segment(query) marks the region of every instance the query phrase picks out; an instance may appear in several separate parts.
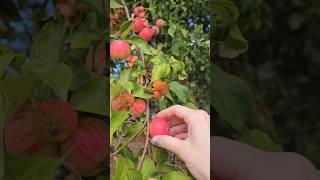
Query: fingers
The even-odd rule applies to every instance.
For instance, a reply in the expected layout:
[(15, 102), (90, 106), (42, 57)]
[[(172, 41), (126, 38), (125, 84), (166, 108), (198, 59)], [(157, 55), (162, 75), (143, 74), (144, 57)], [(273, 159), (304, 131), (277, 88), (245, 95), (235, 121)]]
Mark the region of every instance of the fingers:
[(158, 135), (160, 136), (156, 136), (151, 139), (151, 143), (156, 146), (163, 148), (176, 154), (181, 157), (182, 157), (183, 153), (183, 150), (184, 152), (186, 148), (184, 147), (186, 146), (185, 142), (177, 138), (169, 136), (163, 135)]
[(176, 136), (177, 134), (186, 133), (187, 133), (188, 129), (187, 125), (185, 124), (180, 124), (182, 125), (175, 126), (170, 128), (169, 130), (169, 134), (172, 136)]
[(254, 169), (254, 164), (260, 159), (261, 155), (261, 151), (253, 147), (231, 140), (226, 138), (214, 136), (211, 140), (211, 148), (212, 152), (211, 156), (211, 162), (213, 162), (213, 170), (216, 175), (222, 177), (226, 179), (235, 179), (241, 172)]
[[(194, 111), (196, 111), (189, 108), (180, 105), (176, 105), (174, 106), (173, 106), (164, 110), (163, 110), (156, 115), (157, 118), (163, 118), (170, 119), (174, 117), (177, 117), (183, 120), (188, 124), (192, 124), (192, 119), (196, 118), (194, 117)], [(193, 116), (194, 118), (192, 118)]]
[(188, 138), (188, 134), (186, 133), (180, 133), (182, 134), (178, 134), (173, 137), (183, 140), (184, 140)]

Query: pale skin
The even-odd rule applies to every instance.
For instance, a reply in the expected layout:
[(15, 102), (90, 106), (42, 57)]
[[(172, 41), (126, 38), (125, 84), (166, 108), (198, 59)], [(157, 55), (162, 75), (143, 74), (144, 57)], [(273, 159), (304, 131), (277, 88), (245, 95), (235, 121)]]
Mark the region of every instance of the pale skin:
[[(211, 137), (211, 170), (216, 175), (214, 179), (219, 180), (282, 180), (286, 179), (295, 180), (320, 180), (320, 173), (309, 160), (299, 154), (286, 152), (268, 152), (222, 137)], [(169, 125), (169, 136), (162, 135), (153, 137), (151, 143), (175, 153), (179, 157), (184, 161), (187, 167), (194, 177), (200, 180), (206, 180), (210, 179), (210, 117), (204, 110), (193, 110), (184, 106), (176, 105), (157, 113), (156, 117), (168, 119)]]
[(170, 136), (163, 135), (152, 137), (151, 143), (155, 145), (166, 149), (178, 155), (180, 159), (184, 161), (187, 167), (194, 177), (200, 180), (206, 180), (210, 179), (210, 116), (205, 111), (201, 110), (193, 110), (184, 106), (176, 105), (164, 110), (160, 112), (155, 116), (158, 118), (164, 118), (168, 120), (169, 125), (170, 129), (169, 130)]

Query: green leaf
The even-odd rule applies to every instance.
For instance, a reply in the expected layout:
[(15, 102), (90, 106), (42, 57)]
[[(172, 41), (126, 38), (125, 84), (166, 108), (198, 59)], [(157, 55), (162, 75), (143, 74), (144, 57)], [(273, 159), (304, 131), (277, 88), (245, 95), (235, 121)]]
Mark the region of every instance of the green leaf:
[(116, 160), (116, 164), (114, 176), (113, 175), (112, 179), (117, 180), (141, 180), (142, 178), (141, 174), (136, 170), (135, 169), (133, 162), (129, 159), (125, 158), (121, 156)]
[(229, 17), (235, 22), (238, 18), (240, 14), (237, 7), (235, 5), (233, 1), (227, 0), (217, 0), (213, 1), (213, 7), (221, 7), (225, 9), (228, 13)]
[(144, 180), (146, 180), (153, 176), (157, 171), (157, 170), (154, 163), (150, 158), (146, 157), (145, 157), (141, 167), (140, 173), (142, 174)]
[(101, 14), (105, 13), (103, 11), (103, 2), (99, 0), (82, 0), (77, 0), (77, 2), (78, 4), (78, 1), (81, 2), (83, 2), (87, 4), (93, 8), (98, 12)]
[(30, 57), (32, 65), (37, 68), (48, 68), (53, 64), (59, 62), (60, 55), (60, 51), (63, 44), (64, 34), (64, 23), (62, 19), (58, 19), (60, 20), (52, 20), (50, 21), (34, 36), (31, 51)]
[(166, 63), (163, 63), (159, 65), (154, 65), (152, 73), (152, 81), (159, 80), (157, 79), (162, 79), (168, 77), (168, 76), (170, 72), (170, 65)]
[(125, 137), (129, 139), (133, 137), (142, 127), (142, 123), (138, 122), (135, 122), (135, 123), (129, 126), (126, 131)]
[(110, 3), (110, 8), (114, 9), (115, 8), (119, 8), (124, 6), (115, 0), (111, 0)]
[(255, 100), (248, 86), (239, 78), (232, 75), (227, 74), (216, 65), (212, 64), (211, 67), (211, 81), (210, 85), (211, 85), (210, 89), (211, 97), (211, 102), (213, 106), (218, 112), (222, 118), (224, 120), (235, 129), (241, 131), (245, 126), (245, 122), (250, 120), (254, 116), (255, 110)]
[(280, 145), (274, 143), (270, 137), (268, 135), (261, 131), (256, 129), (248, 131), (247, 131), (242, 134), (240, 139), (239, 140), (244, 143), (254, 146), (263, 150), (272, 151), (281, 151), (282, 149)]
[(97, 41), (103, 39), (103, 37), (101, 33), (97, 31), (93, 30), (86, 29), (82, 31), (77, 31), (77, 32), (73, 34), (67, 42), (70, 42), (70, 45), (72, 49), (81, 48), (89, 48), (93, 41)]
[(190, 97), (189, 91), (187, 87), (182, 85), (176, 81), (174, 81), (169, 84), (170, 90), (170, 91), (174, 92), (176, 96), (177, 96), (180, 101), (186, 104), (188, 101)]
[(125, 39), (131, 30), (131, 26), (133, 22), (132, 20), (130, 20), (123, 22), (120, 26), (120, 30), (121, 36), (124, 40)]
[(248, 43), (246, 39), (243, 36), (239, 29), (238, 25), (234, 24), (231, 28), (228, 36), (225, 40), (225, 41), (218, 42), (219, 46), (218, 45), (219, 55), (221, 57), (230, 58), (230, 59), (234, 58), (247, 51), (248, 47)]
[(45, 83), (48, 84), (61, 99), (66, 100), (67, 98), (72, 79), (72, 72), (70, 68), (66, 65), (62, 63), (58, 63), (53, 65), (49, 67), (47, 71), (43, 71), (37, 70), (39, 71), (34, 70), (37, 78), (41, 80)]
[(170, 26), (168, 30), (168, 34), (172, 37), (174, 38), (174, 35), (176, 31), (176, 27), (177, 28), (175, 24), (174, 24), (170, 25)]
[(110, 145), (112, 142), (112, 138), (114, 133), (121, 128), (122, 128), (123, 125), (125, 121), (128, 117), (129, 113), (128, 111), (111, 111), (110, 126)]
[(166, 174), (175, 170), (174, 167), (169, 165), (164, 164), (159, 167), (159, 172)]
[(16, 53), (11, 49), (3, 45), (0, 45), (0, 78), (3, 75), (4, 71), (4, 69), (5, 65), (9, 65), (14, 68), (17, 68), (24, 63), (25, 55), (21, 53)]
[(153, 48), (150, 47), (145, 40), (137, 36), (134, 36), (126, 39), (129, 43), (134, 45), (138, 47), (143, 53), (149, 55), (153, 55)]
[(168, 160), (168, 152), (166, 150), (158, 148), (159, 147), (152, 146), (152, 156), (155, 161), (157, 166), (161, 165), (166, 161)]
[(72, 81), (70, 86), (70, 90), (73, 91), (79, 88), (86, 83), (91, 80), (91, 78), (88, 73), (88, 72), (85, 68), (85, 66), (83, 62), (79, 61), (77, 57), (67, 56), (69, 57), (65, 57), (66, 59), (66, 64), (68, 65), (72, 72)]
[(16, 107), (20, 106), (25, 100), (31, 96), (34, 88), (36, 84), (36, 79), (34, 78), (22, 75), (12, 75), (14, 76), (9, 76), (5, 78), (1, 83), (0, 81), (0, 86), (5, 91), (3, 91), (5, 95), (13, 106)]
[(193, 179), (186, 174), (182, 172), (175, 171), (171, 171), (173, 172), (170, 172), (166, 174), (162, 177), (162, 180), (190, 180)]
[(135, 89), (134, 89), (132, 94), (136, 97), (145, 99), (150, 98), (154, 95), (152, 93), (148, 93), (146, 88), (142, 87), (144, 86), (139, 86)]
[(52, 158), (48, 156), (32, 155), (34, 156), (12, 156), (8, 155), (6, 158), (6, 174), (11, 177), (15, 177), (15, 178), (20, 180), (41, 179), (45, 180), (46, 179), (53, 179), (55, 176), (56, 169), (59, 163), (59, 160)]
[(93, 80), (92, 80), (82, 86), (77, 90), (72, 93), (70, 100), (71, 104), (73, 104), (74, 105), (76, 110), (80, 111), (93, 113), (103, 115), (107, 115), (109, 110), (109, 103), (107, 103), (107, 92), (106, 90), (109, 83), (109, 80), (106, 78), (101, 78)]
[(128, 146), (125, 146), (120, 152), (122, 156), (123, 154), (123, 157), (127, 158), (134, 162), (134, 163), (139, 159), (135, 157), (134, 156), (131, 150)]

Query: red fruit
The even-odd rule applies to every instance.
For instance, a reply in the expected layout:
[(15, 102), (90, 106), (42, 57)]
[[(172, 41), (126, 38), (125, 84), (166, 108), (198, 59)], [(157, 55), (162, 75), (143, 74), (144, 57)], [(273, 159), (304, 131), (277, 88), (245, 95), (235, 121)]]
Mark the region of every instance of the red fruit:
[(91, 66), (96, 73), (96, 74), (101, 75), (105, 70), (107, 62), (106, 57), (106, 51), (105, 42), (103, 41), (101, 41), (98, 45), (95, 50), (94, 62), (93, 62), (92, 66)]
[(135, 101), (133, 105), (132, 110), (131, 112), (132, 116), (136, 117), (140, 117), (146, 110), (146, 105), (145, 101), (141, 100), (142, 99), (139, 99), (135, 100)]
[(154, 34), (154, 32), (151, 28), (147, 27), (145, 27), (141, 32), (140, 30), (139, 36), (145, 40), (146, 41), (150, 41), (152, 38)]
[(123, 59), (127, 58), (130, 54), (130, 45), (126, 42), (128, 41), (120, 40), (114, 40), (116, 41), (112, 41), (110, 45), (110, 55), (114, 58), (119, 59)]
[(80, 121), (77, 129), (73, 136), (67, 141), (63, 143), (60, 150), (61, 154), (67, 153), (71, 152), (68, 161), (78, 171), (81, 176), (87, 177), (96, 175), (102, 171), (104, 162), (109, 155), (108, 149), (109, 145), (109, 139), (108, 128), (109, 128), (107, 124), (100, 120), (95, 118), (87, 118)]
[(134, 96), (130, 93), (125, 93), (116, 97), (112, 100), (112, 106), (111, 104), (112, 110), (123, 111), (128, 111), (130, 107), (132, 107), (134, 103)]
[(159, 91), (162, 96), (166, 95), (167, 94), (169, 90), (169, 86), (166, 81), (160, 80), (156, 80), (153, 82), (153, 86), (155, 90), (155, 91)]
[(161, 95), (162, 94), (158, 91), (154, 91), (154, 93), (153, 98), (157, 100), (160, 99)]
[(38, 112), (33, 120), (33, 124), (35, 129), (35, 133), (36, 133), (44, 140), (48, 142), (60, 142), (64, 141), (72, 135), (75, 131), (77, 127), (78, 123), (77, 114), (75, 110), (71, 104), (65, 101), (58, 99), (50, 99), (41, 103)]
[(37, 109), (36, 105), (29, 102), (26, 102), (14, 113), (8, 121), (5, 127), (4, 134), (4, 141), (7, 152), (12, 155), (16, 155), (20, 154), (24, 155), (28, 155), (36, 153), (40, 153), (45, 152), (43, 153), (55, 155), (57, 151), (56, 147), (52, 147), (48, 145), (39, 137), (34, 133), (34, 129), (32, 124), (32, 120), (34, 117)]
[(132, 31), (136, 32), (140, 32), (144, 27), (144, 23), (142, 19), (140, 18), (136, 18), (135, 17), (134, 22), (131, 27)]
[(135, 7), (133, 11), (136, 16), (140, 15), (138, 14), (144, 11), (144, 7), (142, 6), (137, 6), (139, 7)]
[(138, 56), (133, 56), (131, 55), (126, 59), (128, 63), (134, 63), (138, 60)]
[(169, 125), (167, 120), (162, 118), (157, 118), (153, 120), (150, 124), (150, 136), (151, 138), (157, 135), (169, 135)]
[(156, 20), (156, 25), (157, 27), (162, 28), (165, 24), (166, 23), (163, 19), (160, 19)]
[(145, 12), (140, 12), (138, 16), (139, 18), (144, 19), (146, 18)]
[(139, 6), (138, 8), (140, 12), (143, 12), (144, 11), (144, 7), (143, 6)]

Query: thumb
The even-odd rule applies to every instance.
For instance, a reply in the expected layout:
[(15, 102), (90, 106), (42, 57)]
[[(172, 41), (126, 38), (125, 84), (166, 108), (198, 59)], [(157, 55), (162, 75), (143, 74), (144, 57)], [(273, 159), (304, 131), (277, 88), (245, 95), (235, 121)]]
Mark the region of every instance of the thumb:
[(185, 146), (185, 142), (184, 141), (174, 137), (166, 135), (157, 135), (159, 136), (155, 136), (151, 139), (151, 143), (156, 146), (163, 148), (172, 152), (180, 156), (181, 155), (183, 150), (187, 148), (183, 147)]

